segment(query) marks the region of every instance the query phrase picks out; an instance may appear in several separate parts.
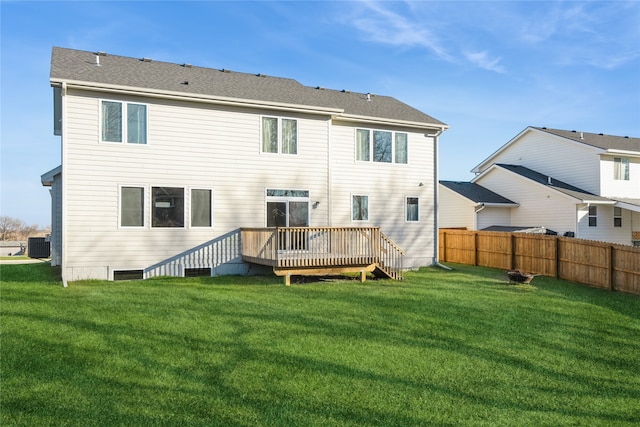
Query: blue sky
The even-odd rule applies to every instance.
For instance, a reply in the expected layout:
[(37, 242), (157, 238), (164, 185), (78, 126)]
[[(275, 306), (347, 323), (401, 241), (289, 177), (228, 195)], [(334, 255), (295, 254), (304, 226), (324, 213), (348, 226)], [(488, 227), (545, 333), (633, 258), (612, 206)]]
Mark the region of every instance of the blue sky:
[(471, 169), (529, 125), (616, 135), (640, 136), (640, 1), (490, 2), (449, 2), (298, 1), (228, 2), (206, 1), (13, 2), (0, 1), (1, 26), (0, 59), (1, 214), (19, 218), (30, 224), (49, 225), (50, 205), (48, 190), (40, 185), (40, 175), (60, 164), (60, 139), (53, 135), (52, 92), (48, 82), (51, 48), (56, 46), (179, 63), (292, 78), (306, 85), (392, 96), (452, 126), (440, 139), (440, 179), (471, 180)]

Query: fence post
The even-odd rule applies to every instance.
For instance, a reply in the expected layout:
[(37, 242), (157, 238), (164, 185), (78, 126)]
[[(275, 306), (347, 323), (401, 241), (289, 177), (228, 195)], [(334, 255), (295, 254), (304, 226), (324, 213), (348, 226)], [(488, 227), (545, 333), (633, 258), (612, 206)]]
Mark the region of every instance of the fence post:
[(441, 254), (442, 262), (446, 262), (447, 261), (446, 256), (446, 230), (441, 230), (442, 236), (441, 240), (442, 242), (442, 249)]
[(473, 238), (474, 244), (474, 266), (477, 266), (478, 264), (478, 233), (476, 232), (474, 232), (474, 240)]
[(510, 233), (509, 242), (509, 246), (510, 266), (510, 270), (514, 270), (515, 268), (515, 235), (514, 233)]
[(559, 278), (560, 276), (560, 237), (557, 236), (555, 240), (555, 278)]
[(609, 265), (609, 288), (610, 292), (615, 290), (614, 280), (615, 276), (614, 261), (614, 249), (613, 245), (608, 247), (608, 252), (607, 261)]

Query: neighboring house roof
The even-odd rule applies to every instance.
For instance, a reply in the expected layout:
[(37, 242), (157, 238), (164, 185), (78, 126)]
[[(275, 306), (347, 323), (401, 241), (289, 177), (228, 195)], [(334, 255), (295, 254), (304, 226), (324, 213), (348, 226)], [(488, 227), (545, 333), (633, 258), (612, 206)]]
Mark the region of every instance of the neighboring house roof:
[(137, 91), (144, 95), (159, 93), (176, 96), (215, 98), (218, 102), (235, 100), (252, 101), (257, 106), (267, 105), (273, 108), (299, 107), (316, 110), (335, 115), (344, 120), (368, 118), (372, 120), (387, 120), (443, 130), (449, 128), (446, 124), (392, 97), (308, 87), (292, 79), (273, 77), (193, 66), (189, 64), (178, 64), (99, 53), (54, 47), (52, 53), (50, 80), (53, 86), (64, 82), (84, 86), (88, 88), (97, 86), (104, 89), (126, 88)]
[(631, 210), (636, 212), (640, 212), (640, 199), (618, 198), (612, 198), (618, 202), (616, 205), (625, 209)]
[(584, 203), (615, 203), (611, 199), (595, 195), (591, 193), (541, 173), (520, 165), (500, 164), (495, 164), (494, 167), (500, 167), (530, 180), (577, 199)]
[(491, 165), (497, 156), (519, 140), (523, 136), (529, 132), (541, 132), (563, 138), (592, 147), (601, 153), (611, 152), (609, 154), (614, 154), (618, 152), (631, 152), (640, 154), (640, 138), (624, 136), (615, 136), (577, 131), (560, 130), (543, 127), (533, 127), (529, 126), (485, 159), (472, 169), (472, 173), (480, 173)]
[(490, 204), (503, 205), (518, 206), (518, 204), (476, 183), (453, 181), (439, 181), (440, 184), (468, 199), (479, 204)]
[(640, 138), (636, 138), (627, 136), (618, 136), (608, 135), (601, 133), (597, 134), (573, 130), (569, 131), (565, 130), (552, 129), (544, 127), (531, 127), (533, 128), (548, 133), (588, 145), (607, 150), (612, 150), (635, 151), (640, 152)]
[(543, 234), (556, 235), (556, 232), (545, 227), (540, 227), (518, 226), (503, 226), (496, 225), (487, 227), (479, 231), (489, 231), (512, 232), (517, 232), (535, 234)]
[(53, 184), (55, 176), (60, 175), (62, 172), (62, 166), (59, 166), (41, 175), (41, 182), (43, 186), (50, 186)]

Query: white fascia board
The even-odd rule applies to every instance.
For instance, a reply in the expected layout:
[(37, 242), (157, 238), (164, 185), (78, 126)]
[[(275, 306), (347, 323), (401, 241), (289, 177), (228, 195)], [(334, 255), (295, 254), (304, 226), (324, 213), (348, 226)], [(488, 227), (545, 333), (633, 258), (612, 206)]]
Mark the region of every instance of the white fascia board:
[(616, 201), (616, 202), (615, 206), (623, 209), (632, 211), (636, 212), (640, 212), (640, 206), (633, 204), (628, 203), (621, 201)]
[(388, 125), (405, 127), (436, 131), (437, 133), (433, 135), (428, 135), (436, 137), (449, 128), (449, 126), (444, 124), (433, 124), (421, 122), (407, 121), (384, 118), (344, 114), (337, 114), (332, 116), (333, 120), (338, 121), (380, 125)]
[(136, 87), (131, 87), (99, 83), (50, 79), (51, 86), (57, 87), (65, 82), (68, 89), (79, 89), (91, 91), (132, 95), (163, 99), (182, 100), (212, 104), (255, 108), (326, 115), (330, 115), (343, 112), (344, 109), (301, 105), (255, 100), (195, 94), (190, 94), (182, 92), (166, 91)]
[(629, 157), (640, 157), (640, 152), (636, 151), (621, 150), (615, 149), (608, 149), (605, 153), (601, 153), (601, 156), (608, 155), (623, 155)]
[(500, 208), (511, 208), (518, 207), (521, 205), (518, 203), (493, 203), (479, 202), (475, 205), (478, 206), (491, 207)]

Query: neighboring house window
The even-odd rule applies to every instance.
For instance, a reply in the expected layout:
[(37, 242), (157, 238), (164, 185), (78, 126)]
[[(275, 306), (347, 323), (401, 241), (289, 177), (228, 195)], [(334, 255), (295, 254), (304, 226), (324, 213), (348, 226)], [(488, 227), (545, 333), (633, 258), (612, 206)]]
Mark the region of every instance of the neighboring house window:
[(352, 221), (368, 221), (368, 196), (364, 195), (352, 195)]
[(212, 227), (212, 191), (205, 189), (191, 189), (191, 227)]
[(629, 159), (625, 158), (615, 157), (614, 160), (614, 180), (629, 180)]
[(144, 187), (121, 187), (120, 210), (120, 225), (123, 227), (140, 227), (144, 226)]
[(261, 151), (266, 153), (297, 154), (297, 120), (293, 119), (289, 119), (272, 117), (262, 117), (262, 131), (261, 129), (262, 138)]
[(184, 227), (184, 189), (171, 187), (152, 187), (152, 227)]
[(591, 227), (596, 227), (597, 225), (597, 206), (589, 206), (588, 211), (588, 225)]
[(406, 197), (406, 221), (411, 222), (415, 222), (419, 221), (419, 198), (415, 197)]
[(614, 217), (613, 215), (614, 223), (614, 227), (622, 227), (622, 208), (618, 207), (614, 207)]
[[(147, 106), (143, 104), (127, 103), (112, 101), (102, 101), (101, 140), (105, 142), (121, 142), (125, 141), (131, 144), (147, 144)], [(126, 114), (126, 120), (123, 120), (123, 114)]]
[(371, 161), (385, 163), (408, 163), (408, 136), (406, 133), (365, 129), (356, 129), (356, 161)]

